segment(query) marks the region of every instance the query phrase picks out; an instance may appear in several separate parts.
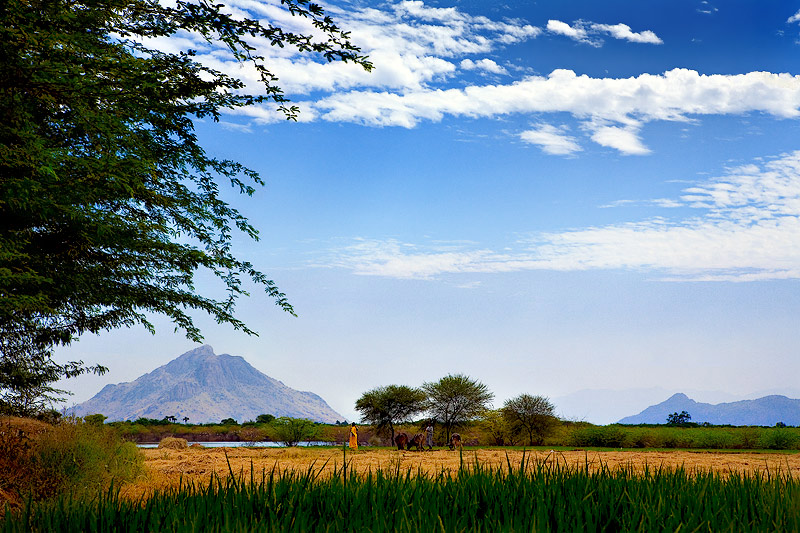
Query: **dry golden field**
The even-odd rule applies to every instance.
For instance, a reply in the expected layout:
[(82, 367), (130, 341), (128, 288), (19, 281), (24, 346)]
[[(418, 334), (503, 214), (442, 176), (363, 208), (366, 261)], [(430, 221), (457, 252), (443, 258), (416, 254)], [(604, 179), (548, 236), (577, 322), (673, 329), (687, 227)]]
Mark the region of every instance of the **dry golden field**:
[[(133, 498), (149, 495), (152, 491), (178, 485), (181, 481), (206, 482), (213, 473), (225, 476), (229, 475), (228, 461), (235, 475), (241, 473), (247, 478), (252, 468), (259, 478), (263, 470), (294, 470), (304, 472), (311, 468), (325, 476), (342, 467), (343, 456), (342, 447), (325, 448), (191, 448), (182, 450), (164, 449), (144, 449), (145, 463), (145, 474), (137, 481), (124, 487), (123, 495)], [(581, 467), (587, 464), (593, 469), (605, 464), (611, 469), (623, 466), (640, 470), (646, 467), (683, 467), (688, 471), (711, 470), (723, 473), (736, 472), (767, 472), (800, 475), (800, 454), (742, 453), (722, 453), (678, 451), (559, 451), (538, 450), (526, 452), (526, 457), (536, 461), (546, 461)], [(399, 451), (386, 448), (368, 448), (347, 454), (348, 468), (360, 473), (381, 469), (420, 472), (436, 474), (443, 470), (456, 471), (460, 463), (459, 453), (447, 450), (424, 452)], [(484, 467), (507, 468), (507, 457), (515, 468), (519, 466), (523, 451), (487, 448), (464, 450), (463, 457), (466, 467), (477, 461)]]

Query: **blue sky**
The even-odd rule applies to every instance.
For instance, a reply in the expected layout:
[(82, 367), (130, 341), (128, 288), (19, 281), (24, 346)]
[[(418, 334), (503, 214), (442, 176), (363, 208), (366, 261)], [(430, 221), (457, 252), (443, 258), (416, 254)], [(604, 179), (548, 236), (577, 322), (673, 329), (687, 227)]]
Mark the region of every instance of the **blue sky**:
[[(696, 399), (749, 397), (767, 391), (798, 396), (800, 284), (800, 0), (503, 2), (447, 1), (323, 3), (376, 65), (371, 74), (351, 65), (326, 64), (285, 49), (261, 48), (288, 95), (301, 109), (299, 123), (288, 123), (270, 108), (252, 108), (214, 123), (197, 123), (198, 134), (211, 153), (240, 161), (260, 172), (268, 184), (252, 198), (228, 197), (262, 231), (259, 243), (236, 238), (237, 251), (271, 276), (287, 294), (300, 316), (291, 318), (258, 294), (241, 304), (240, 315), (262, 335), (253, 339), (200, 317), (208, 342), (219, 353), (242, 355), (257, 368), (295, 388), (317, 392), (348, 419), (355, 418), (353, 403), (367, 389), (392, 383), (414, 385), (460, 371), (484, 381), (496, 394), (495, 405), (521, 393), (549, 395), (564, 416), (606, 423), (648, 405), (574, 407), (568, 396), (584, 389), (658, 389), (664, 400), (670, 391), (696, 391)], [(65, 382), (80, 403), (109, 383), (128, 381), (194, 347), (165, 321), (159, 320), (155, 337), (138, 328), (84, 338), (57, 356), (107, 364), (110, 374)], [(227, 5), (288, 27), (305, 28), (267, 0), (234, 0)], [(255, 74), (232, 63), (220, 48), (195, 41), (202, 61), (252, 82)], [(195, 39), (189, 35), (155, 44), (169, 50)], [(214, 292), (213, 284), (201, 277), (199, 287)]]

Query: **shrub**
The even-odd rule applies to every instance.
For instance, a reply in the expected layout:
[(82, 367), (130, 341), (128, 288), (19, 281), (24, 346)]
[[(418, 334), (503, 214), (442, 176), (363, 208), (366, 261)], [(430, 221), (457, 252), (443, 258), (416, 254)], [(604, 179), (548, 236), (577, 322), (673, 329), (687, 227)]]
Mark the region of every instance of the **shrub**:
[(622, 447), (625, 441), (626, 434), (619, 426), (589, 426), (575, 430), (570, 437), (570, 445), (574, 446), (589, 447), (602, 447), (617, 448)]
[(695, 445), (699, 448), (714, 449), (730, 449), (735, 447), (736, 440), (730, 432), (722, 430), (712, 430), (708, 429), (698, 433)]
[(760, 447), (768, 449), (774, 449), (781, 450), (792, 449), (797, 445), (798, 437), (796, 433), (786, 428), (774, 428), (763, 432), (759, 441)]
[(272, 424), (278, 440), (288, 446), (296, 446), (300, 441), (313, 440), (318, 433), (318, 429), (313, 421), (305, 419), (285, 417), (281, 417), (274, 420)]
[(107, 487), (113, 480), (130, 481), (142, 471), (143, 458), (133, 443), (122, 441), (118, 433), (111, 428), (85, 423), (79, 418), (69, 418), (54, 426), (23, 419), (7, 419), (0, 423), (0, 490), (21, 496), (30, 494), (34, 499), (43, 499), (65, 492), (76, 494), (96, 494), (97, 490)]

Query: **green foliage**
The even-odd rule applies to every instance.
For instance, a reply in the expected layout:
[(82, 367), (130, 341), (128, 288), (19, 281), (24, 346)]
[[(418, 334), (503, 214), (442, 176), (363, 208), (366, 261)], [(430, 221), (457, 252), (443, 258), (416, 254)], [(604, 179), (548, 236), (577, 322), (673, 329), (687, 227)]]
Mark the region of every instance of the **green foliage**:
[(786, 450), (795, 448), (800, 440), (800, 438), (796, 432), (784, 427), (777, 427), (764, 432), (759, 442), (760, 446), (765, 449)]
[(529, 446), (540, 445), (558, 422), (554, 414), (554, 406), (547, 398), (540, 396), (532, 396), (528, 394), (523, 394), (505, 402), (501, 411), (504, 418), (513, 432), (517, 434), (524, 434), (528, 439)]
[(238, 423), (235, 419), (231, 418), (227, 418), (222, 420), (221, 420), (220, 424), (223, 425), (227, 426), (238, 425)]
[(91, 414), (83, 417), (84, 423), (95, 426), (102, 426), (107, 418), (109, 418), (104, 415), (100, 414)]
[(688, 424), (691, 420), (691, 416), (688, 412), (684, 410), (679, 413), (675, 412), (668, 415), (666, 420), (667, 425), (678, 426), (682, 426)]
[(362, 421), (375, 425), (377, 433), (387, 433), (391, 435), (391, 443), (394, 443), (395, 429), (394, 425), (406, 422), (425, 409), (426, 394), (422, 390), (402, 385), (388, 385), (390, 386), (379, 387), (366, 392), (356, 401), (355, 408), (361, 413)]
[(479, 465), (453, 475), (443, 472), (434, 476), (396, 470), (377, 470), (360, 477), (341, 467), (333, 476), (320, 476), (314, 467), (305, 472), (264, 472), (247, 480), (243, 477), (213, 478), (206, 484), (191, 484), (158, 492), (143, 502), (125, 501), (110, 490), (93, 501), (77, 501), (67, 498), (25, 508), (19, 516), (9, 515), (0, 524), (0, 532), (9, 533), (33, 531), (106, 532), (111, 525), (118, 532), (159, 531), (359, 531), (404, 532), (435, 531), (728, 531), (768, 532), (800, 530), (800, 486), (793, 476), (721, 474), (657, 468), (638, 473), (629, 468), (592, 470), (582, 465), (533, 463), (524, 461), (519, 465), (510, 465), (510, 471), (484, 469)]
[(117, 432), (107, 426), (84, 422), (79, 419), (68, 419), (35, 435), (25, 431), (13, 430), (10, 426), (0, 427), (0, 474), (0, 489), (22, 495), (30, 494), (37, 499), (52, 497), (57, 494), (68, 492), (77, 495), (93, 495), (109, 486), (114, 481), (132, 481), (143, 469), (143, 458), (133, 443), (123, 441)]
[(274, 416), (270, 414), (261, 414), (256, 417), (256, 422), (260, 424), (268, 424), (275, 420), (275, 416)]
[(502, 410), (496, 409), (494, 410), (487, 410), (483, 414), (478, 422), (478, 426), (489, 438), (486, 444), (501, 446), (506, 445), (515, 446), (517, 434), (503, 415)]
[[(248, 17), (220, 3), (179, 1), (167, 4), (154, 0), (4, 0), (0, 5), (0, 188), (0, 363), (21, 379), (0, 381), (0, 392), (54, 393), (43, 384), (101, 367), (83, 368), (80, 362), (59, 367), (49, 360), (54, 346), (69, 343), (81, 334), (141, 324), (153, 332), (148, 314), (165, 315), (193, 341), (203, 338), (190, 313), (197, 310), (247, 333), (255, 333), (233, 314), (238, 298), (246, 295), (243, 278), (259, 286), (285, 311), (294, 313), (284, 294), (249, 262), (235, 257), (231, 248), (234, 228), (255, 240), (259, 234), (238, 211), (221, 199), (220, 187), (224, 182), (247, 196), (263, 183), (257, 173), (234, 161), (212, 157), (200, 145), (193, 129), (193, 119), (218, 120), (222, 113), (259, 103), (272, 103), (293, 119), (299, 110), (288, 105), (274, 77), (250, 43), (254, 39), (321, 58), (354, 62), (369, 70), (372, 66), (318, 5), (302, 0), (280, 0), (283, 10), (308, 22), (308, 35), (283, 31), (280, 27)], [(142, 43), (179, 36), (185, 31), (227, 46), (229, 59), (255, 68), (263, 87), (262, 95), (247, 95), (242, 81), (196, 62), (193, 50), (161, 52)], [(225, 294), (220, 300), (196, 293), (194, 277), (201, 270), (219, 279)], [(37, 361), (48, 361), (47, 372), (26, 376), (39, 367)]]
[(435, 382), (427, 382), (423, 384), (422, 389), (427, 395), (427, 409), (433, 418), (442, 424), (445, 429), (445, 441), (449, 442), (453, 428), (480, 417), (487, 411), (488, 405), (494, 397), (486, 385), (463, 374), (448, 375)]
[(617, 448), (623, 447), (626, 439), (626, 433), (618, 426), (589, 426), (577, 429), (572, 434), (568, 445), (582, 447), (594, 447)]
[[(100, 365), (84, 366), (82, 361), (73, 361), (61, 364), (51, 360), (51, 349), (30, 338), (27, 334), (12, 327), (0, 317), (0, 415), (30, 416), (38, 416), (52, 410), (49, 405), (64, 401), (69, 392), (53, 387), (52, 383), (60, 379), (75, 377), (85, 373), (104, 374), (108, 369)], [(2, 300), (2, 261), (0, 257), (0, 300)]]
[(317, 424), (308, 419), (284, 417), (280, 417), (275, 419), (272, 423), (277, 440), (289, 447), (295, 446), (300, 442), (304, 441), (315, 440), (319, 433)]

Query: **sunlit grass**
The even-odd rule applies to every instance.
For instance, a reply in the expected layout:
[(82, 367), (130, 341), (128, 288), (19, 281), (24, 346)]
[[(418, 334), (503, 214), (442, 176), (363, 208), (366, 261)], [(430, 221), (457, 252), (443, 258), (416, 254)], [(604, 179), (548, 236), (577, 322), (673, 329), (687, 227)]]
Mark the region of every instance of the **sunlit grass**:
[(795, 480), (782, 472), (744, 473), (690, 472), (682, 468), (619, 468), (579, 466), (524, 457), (514, 465), (509, 458), (505, 469), (483, 467), (480, 463), (465, 464), (462, 469), (431, 474), (399, 466), (360, 473), (349, 468), (350, 457), (344, 455), (334, 476), (321, 476), (322, 464), (300, 471), (274, 469), (237, 475), (212, 476), (207, 483), (188, 483), (161, 491), (137, 502), (120, 499), (113, 488), (92, 500), (63, 498), (50, 502), (30, 505), (19, 515), (3, 522), (0, 532), (43, 531), (435, 531), (797, 531), (800, 527), (800, 491)]

